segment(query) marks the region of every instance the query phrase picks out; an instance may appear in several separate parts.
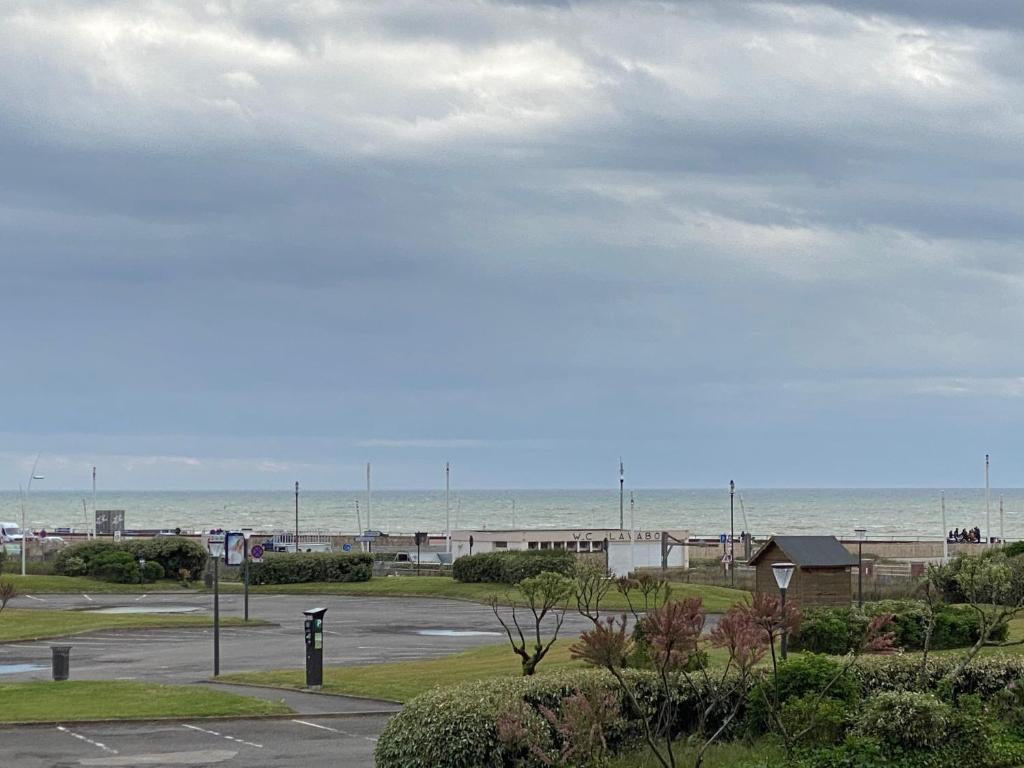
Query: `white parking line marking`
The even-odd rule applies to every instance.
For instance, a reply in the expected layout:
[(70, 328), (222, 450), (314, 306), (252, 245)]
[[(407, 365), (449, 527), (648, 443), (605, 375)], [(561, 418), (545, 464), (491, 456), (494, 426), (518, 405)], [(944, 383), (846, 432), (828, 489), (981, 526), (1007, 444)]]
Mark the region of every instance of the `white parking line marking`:
[(83, 592), (82, 596), (87, 600), (91, 602), (93, 602), (93, 600), (88, 594), (84, 594)]
[(147, 597), (148, 595), (146, 594), (144, 594), (134, 600), (137, 602)]
[(359, 738), (376, 743), (378, 739), (374, 737), (365, 736), (343, 730), (305, 721), (294, 719), (292, 722), (319, 729), (325, 730), (343, 735)]
[(25, 597), (38, 601), (43, 602), (47, 601), (46, 600), (30, 595), (26, 594)]
[(257, 744), (239, 739), (229, 735), (201, 728), (193, 725), (183, 724), (183, 727), (229, 740), (238, 743), (257, 748), (263, 748), (263, 745)]
[(57, 730), (73, 736), (105, 751), (117, 755), (118, 751), (108, 747), (102, 743), (94, 741), (80, 734), (73, 732), (62, 726), (57, 726)]

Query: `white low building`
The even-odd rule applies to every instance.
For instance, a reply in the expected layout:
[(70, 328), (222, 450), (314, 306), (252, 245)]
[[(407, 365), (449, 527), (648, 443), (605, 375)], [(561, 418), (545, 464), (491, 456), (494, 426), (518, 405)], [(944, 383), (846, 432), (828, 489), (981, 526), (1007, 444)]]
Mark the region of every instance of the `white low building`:
[(581, 528), (577, 529), (516, 529), (460, 530), (452, 532), (451, 547), (454, 559), (464, 555), (503, 550), (566, 550), (578, 553), (606, 553), (606, 560), (609, 570), (618, 576), (625, 575), (636, 568), (661, 567), (664, 554), (668, 567), (688, 567), (688, 548), (685, 544), (690, 532), (682, 530), (651, 530), (597, 529)]

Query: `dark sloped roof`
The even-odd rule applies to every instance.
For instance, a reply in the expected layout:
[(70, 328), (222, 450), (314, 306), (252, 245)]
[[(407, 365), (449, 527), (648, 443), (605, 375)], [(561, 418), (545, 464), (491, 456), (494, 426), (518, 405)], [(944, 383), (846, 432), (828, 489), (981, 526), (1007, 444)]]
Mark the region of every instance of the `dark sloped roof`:
[(836, 567), (857, 565), (857, 558), (846, 550), (844, 546), (833, 536), (774, 536), (751, 558), (750, 564), (755, 565), (763, 553), (767, 551), (774, 542), (793, 563), (802, 567)]

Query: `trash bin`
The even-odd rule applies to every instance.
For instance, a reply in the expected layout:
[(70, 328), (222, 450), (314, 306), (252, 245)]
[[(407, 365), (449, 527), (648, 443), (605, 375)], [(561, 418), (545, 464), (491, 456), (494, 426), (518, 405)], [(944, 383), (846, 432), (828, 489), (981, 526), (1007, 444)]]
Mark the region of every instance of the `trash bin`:
[(70, 656), (71, 646), (52, 646), (52, 676), (54, 681), (64, 681), (69, 678)]

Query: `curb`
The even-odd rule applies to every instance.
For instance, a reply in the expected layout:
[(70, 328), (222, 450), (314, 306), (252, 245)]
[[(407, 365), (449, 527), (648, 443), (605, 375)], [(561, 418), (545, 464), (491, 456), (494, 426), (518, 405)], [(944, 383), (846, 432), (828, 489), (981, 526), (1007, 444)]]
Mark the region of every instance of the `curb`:
[(0, 731), (21, 727), (43, 727), (114, 724), (168, 724), (179, 723), (257, 720), (289, 720), (297, 718), (326, 718), (337, 719), (367, 717), (396, 714), (398, 710), (393, 711), (363, 711), (305, 714), (297, 712), (261, 715), (257, 714), (185, 717), (147, 718), (132, 719), (118, 718), (42, 721), (16, 721), (0, 722)]
[[(319, 690), (310, 690), (245, 682), (238, 682), (214, 679), (204, 679), (196, 682), (200, 684), (223, 685), (245, 687), (294, 693), (306, 694), (338, 698), (345, 698), (396, 705), (400, 708), (405, 704), (399, 701), (353, 694), (342, 694)], [(395, 712), (400, 711), (396, 708)], [(390, 710), (381, 710), (385, 712)]]

